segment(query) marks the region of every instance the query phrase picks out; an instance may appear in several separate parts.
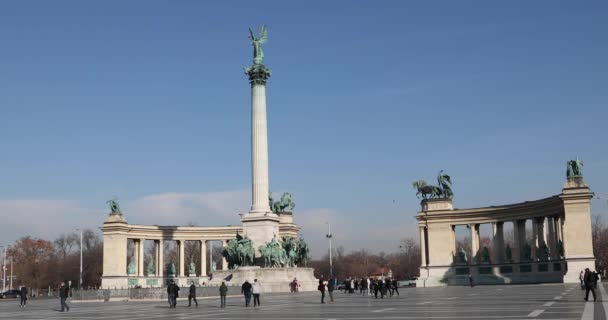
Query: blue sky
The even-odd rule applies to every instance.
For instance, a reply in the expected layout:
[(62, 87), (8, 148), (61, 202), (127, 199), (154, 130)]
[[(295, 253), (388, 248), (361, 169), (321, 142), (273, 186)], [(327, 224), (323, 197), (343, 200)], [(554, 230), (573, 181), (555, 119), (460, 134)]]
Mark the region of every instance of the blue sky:
[[(242, 69), (251, 63), (252, 50), (247, 38), (247, 26), (269, 25), (265, 63), (274, 71), (267, 87), (271, 191), (294, 193), (297, 218), (318, 255), (324, 251), (324, 221), (334, 222), (336, 241), (348, 249), (361, 248), (395, 250), (401, 237), (416, 236), (414, 216), (419, 207), (410, 182), (420, 178), (432, 180), (441, 168), (453, 176), (457, 208), (532, 200), (559, 193), (565, 178), (565, 161), (579, 155), (585, 162), (585, 179), (599, 196), (608, 197), (607, 101), (608, 9), (606, 2), (524, 1), (495, 2), (323, 1), (291, 2), (117, 1), (2, 2), (0, 15), (0, 215), (6, 223), (0, 224), (0, 243), (6, 243), (26, 234), (49, 237), (76, 227), (98, 227), (104, 219), (106, 200), (118, 195), (130, 223), (223, 225), (239, 223), (237, 214), (249, 209), (250, 167), (249, 125), (250, 109), (249, 85)], [(595, 199), (593, 213), (608, 215), (608, 204)]]

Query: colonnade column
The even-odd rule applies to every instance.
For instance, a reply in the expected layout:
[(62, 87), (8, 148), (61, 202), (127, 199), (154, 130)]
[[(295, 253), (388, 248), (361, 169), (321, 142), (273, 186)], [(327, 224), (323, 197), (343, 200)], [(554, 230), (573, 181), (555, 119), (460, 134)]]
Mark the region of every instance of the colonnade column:
[(471, 237), (471, 264), (476, 264), (478, 263), (479, 243), (479, 224), (472, 224), (468, 227), (470, 227)]
[(163, 277), (164, 275), (164, 243), (163, 239), (161, 239), (157, 241), (158, 246), (158, 250), (157, 267), (156, 272), (158, 277)]
[(179, 240), (179, 271), (178, 273), (179, 277), (185, 277), (185, 270), (184, 257), (184, 253), (185, 241), (183, 240)]
[(539, 240), (539, 235), (538, 230), (539, 230), (537, 218), (532, 218), (532, 239), (531, 250), (530, 254), (532, 261), (536, 261), (539, 257), (537, 256)]
[(523, 249), (525, 241), (525, 220), (515, 220), (514, 223), (514, 246), (512, 254), (514, 262), (521, 262), (523, 259)]
[(200, 257), (201, 261), (200, 270), (200, 276), (203, 277), (207, 275), (207, 271), (206, 254), (206, 242), (205, 240), (201, 240), (200, 243)]
[(558, 256), (557, 251), (557, 242), (555, 228), (555, 222), (556, 220), (554, 216), (552, 217), (547, 217), (547, 237), (546, 241), (549, 248), (549, 251), (551, 260), (555, 260)]
[(145, 268), (144, 265), (144, 257), (145, 239), (138, 239), (138, 253), (137, 251), (138, 259), (137, 267), (138, 266), (137, 272), (138, 276), (143, 277)]
[(539, 217), (538, 220), (537, 224), (538, 230), (538, 243), (537, 243), (539, 255), (537, 258), (540, 260), (544, 259), (544, 252), (543, 248), (546, 244), (545, 240), (547, 236), (545, 226), (544, 228), (545, 221), (545, 217)]
[[(222, 256), (222, 270), (228, 270), (228, 264), (226, 259)], [(227, 245), (228, 240), (222, 240), (222, 246), (224, 249)]]
[(505, 252), (504, 243), (504, 232), (503, 228), (504, 224), (503, 222), (496, 222), (492, 224), (493, 228), (493, 237), (492, 241), (493, 247), (493, 263), (502, 263), (504, 260), (504, 250)]
[(420, 241), (421, 261), (421, 267), (425, 267), (427, 266), (426, 255), (426, 247), (425, 234), (424, 236), (425, 231), (425, 227), (421, 227), (419, 229), (420, 237)]

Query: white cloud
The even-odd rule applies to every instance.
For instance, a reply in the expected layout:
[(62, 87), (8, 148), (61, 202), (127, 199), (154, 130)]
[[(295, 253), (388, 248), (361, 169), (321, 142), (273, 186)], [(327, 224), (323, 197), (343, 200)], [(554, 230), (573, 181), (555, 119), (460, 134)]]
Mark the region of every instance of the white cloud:
[(135, 200), (123, 209), (125, 216), (130, 223), (160, 225), (185, 225), (191, 222), (202, 226), (225, 225), (230, 224), (235, 225), (240, 223), (238, 214), (248, 212), (251, 194), (246, 190), (231, 191), (198, 193), (166, 193), (149, 195)]
[(33, 237), (51, 239), (62, 233), (69, 232), (77, 228), (89, 228), (94, 229), (101, 226), (104, 218), (104, 214), (103, 210), (87, 208), (81, 207), (77, 201), (63, 200), (25, 199), (18, 200), (0, 200), (0, 239), (1, 243), (10, 243), (19, 238), (29, 235)]

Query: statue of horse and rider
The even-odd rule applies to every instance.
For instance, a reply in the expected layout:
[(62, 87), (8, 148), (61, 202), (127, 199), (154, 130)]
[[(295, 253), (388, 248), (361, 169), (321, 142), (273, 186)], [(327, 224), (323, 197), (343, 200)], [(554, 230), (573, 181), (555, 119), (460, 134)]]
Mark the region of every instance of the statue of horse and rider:
[(437, 186), (433, 185), (429, 185), (426, 181), (422, 180), (413, 181), (412, 185), (417, 191), (416, 196), (422, 196), (423, 200), (430, 199), (452, 199), (453, 197), (452, 184), (451, 177), (442, 170), (441, 170), (437, 177)]
[(229, 240), (227, 245), (222, 252), (222, 256), (227, 260), (229, 269), (234, 269), (240, 266), (248, 266), (253, 265), (254, 262), (255, 252), (253, 248), (253, 244), (251, 240), (245, 237), (241, 237), (238, 233), (236, 239)]
[(272, 198), (272, 193), (269, 194), (269, 204), (272, 211), (273, 212), (279, 214), (285, 212), (291, 211), (295, 208), (295, 204), (292, 200), (292, 195), (288, 192), (284, 192), (286, 193), (283, 193), (279, 201), (274, 201), (273, 196)]

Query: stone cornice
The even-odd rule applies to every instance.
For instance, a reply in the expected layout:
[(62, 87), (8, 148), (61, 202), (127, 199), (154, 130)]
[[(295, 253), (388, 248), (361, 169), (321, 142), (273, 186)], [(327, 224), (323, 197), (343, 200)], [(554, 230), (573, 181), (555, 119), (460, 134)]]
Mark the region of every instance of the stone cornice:
[(554, 196), (538, 200), (506, 205), (464, 209), (425, 211), (419, 212), (416, 218), (420, 224), (438, 222), (444, 222), (448, 221), (453, 224), (483, 223), (487, 223), (505, 221), (512, 221), (520, 219), (527, 219), (532, 217), (536, 217), (556, 215), (563, 213), (563, 202), (559, 195)]

